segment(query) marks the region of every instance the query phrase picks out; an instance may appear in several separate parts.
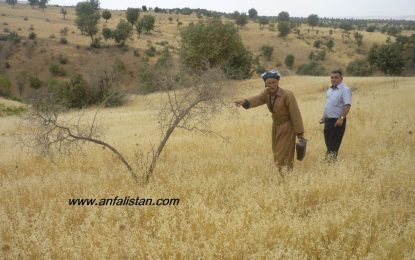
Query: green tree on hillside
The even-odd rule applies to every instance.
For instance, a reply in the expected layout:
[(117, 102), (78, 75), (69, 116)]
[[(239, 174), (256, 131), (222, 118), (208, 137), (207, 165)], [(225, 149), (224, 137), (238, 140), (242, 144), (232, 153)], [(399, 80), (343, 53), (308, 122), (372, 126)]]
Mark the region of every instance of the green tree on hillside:
[(284, 22), (288, 22), (290, 21), (290, 17), (288, 12), (284, 11), (283, 11), (279, 13), (277, 19), (279, 22), (286, 21)]
[(367, 76), (372, 75), (372, 69), (368, 61), (364, 60), (356, 60), (349, 63), (346, 69), (347, 73), (353, 76)]
[(112, 33), (111, 29), (110, 29), (106, 27), (102, 29), (102, 33), (103, 37), (106, 42), (108, 41), (108, 39), (112, 38)]
[(137, 21), (139, 17), (139, 9), (137, 8), (127, 8), (126, 13), (126, 18), (129, 23), (133, 26)]
[(105, 18), (106, 24), (109, 19), (111, 19), (112, 15), (112, 14), (109, 10), (104, 10), (102, 13), (102, 17), (104, 20)]
[(240, 79), (249, 78), (253, 72), (251, 68), (252, 58), (252, 53), (244, 46), (241, 38), (237, 30), (232, 23), (223, 24), (219, 19), (215, 19), (206, 23), (193, 24), (183, 28), (181, 33), (180, 56), (184, 65), (188, 68), (194, 71), (203, 71), (209, 68), (220, 67), (226, 73), (229, 78)]
[(39, 4), (39, 0), (28, 0), (28, 2), (32, 8), (33, 10), (35, 6)]
[(263, 45), (261, 48), (261, 50), (265, 58), (269, 61), (271, 60), (271, 58), (273, 51), (274, 48), (271, 46), (267, 45)]
[(46, 7), (49, 1), (50, 0), (39, 0), (39, 8), (41, 8), (44, 12), (44, 10)]
[(256, 9), (252, 8), (248, 10), (248, 12), (249, 18), (254, 19), (256, 19), (258, 15), (258, 11), (257, 13)]
[(406, 61), (403, 55), (403, 50), (399, 44), (387, 43), (380, 46), (376, 44), (372, 46), (368, 54), (368, 62), (377, 68), (384, 73), (388, 75), (399, 75), (403, 72)]
[(326, 43), (327, 48), (330, 50), (332, 50), (333, 46), (334, 48), (335, 43), (333, 39), (329, 39)]
[(153, 30), (154, 30), (155, 26), (155, 17), (151, 15), (145, 15), (141, 20), (141, 22), (142, 30), (147, 33)]
[(359, 33), (360, 32), (355, 32), (354, 35), (355, 40), (357, 45), (360, 47), (363, 43), (363, 34)]
[(292, 69), (295, 59), (295, 56), (291, 54), (290, 54), (286, 56), (285, 61), (284, 61), (286, 66), (291, 69)]
[(268, 18), (264, 17), (260, 17), (258, 23), (259, 21), (260, 29), (263, 29), (264, 25), (267, 25), (269, 22)]
[(248, 15), (247, 17), (246, 13), (242, 13), (236, 17), (235, 21), (237, 25), (241, 28), (243, 28), (248, 22)]
[(312, 14), (308, 16), (307, 20), (307, 24), (312, 27), (313, 27), (317, 26), (319, 22), (319, 18), (318, 15), (314, 14)]
[(116, 28), (113, 32), (112, 35), (114, 39), (118, 46), (123, 46), (125, 45), (125, 41), (130, 37), (131, 37), (133, 30), (133, 28), (130, 23), (123, 19), (121, 19)]
[(100, 14), (98, 9), (96, 6), (96, 2), (92, 2), (84, 1), (86, 2), (81, 2), (77, 4), (75, 9), (77, 18), (76, 18), (75, 22), (77, 26), (81, 31), (81, 33), (86, 34), (91, 37), (91, 41), (93, 42), (94, 41), (94, 37), (98, 32), (98, 27), (97, 25), (100, 18)]
[(17, 5), (17, 0), (6, 0), (6, 3), (13, 6), (14, 9), (15, 5), (16, 3)]
[(291, 29), (289, 22), (283, 21), (282, 22), (278, 22), (278, 27), (277, 27), (279, 32), (279, 36), (284, 37), (288, 35), (290, 33)]
[(64, 7), (62, 7), (60, 13), (61, 14), (63, 15), (63, 18), (65, 21), (67, 13), (67, 9)]

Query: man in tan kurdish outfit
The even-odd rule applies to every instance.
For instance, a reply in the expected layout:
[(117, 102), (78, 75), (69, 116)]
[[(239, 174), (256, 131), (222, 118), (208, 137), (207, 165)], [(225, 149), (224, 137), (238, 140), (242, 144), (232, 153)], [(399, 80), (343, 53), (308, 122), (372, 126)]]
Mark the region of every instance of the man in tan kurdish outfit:
[(284, 166), (292, 170), (295, 150), (295, 139), (296, 135), (299, 139), (303, 139), (304, 129), (301, 114), (295, 98), (291, 91), (279, 88), (279, 84), (280, 74), (276, 71), (268, 71), (261, 75), (265, 83), (265, 90), (258, 95), (234, 103), (238, 106), (242, 106), (246, 109), (253, 108), (265, 104), (267, 104), (269, 110), (272, 114), (273, 123), (272, 130), (272, 149), (274, 157), (274, 160), (280, 171)]

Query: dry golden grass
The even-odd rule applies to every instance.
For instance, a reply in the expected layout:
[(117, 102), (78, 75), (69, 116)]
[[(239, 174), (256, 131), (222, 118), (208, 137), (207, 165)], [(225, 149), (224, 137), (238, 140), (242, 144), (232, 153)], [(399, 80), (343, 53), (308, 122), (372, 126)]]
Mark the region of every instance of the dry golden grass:
[[(415, 163), (414, 117), (415, 83), (414, 78), (346, 78), (345, 82), (353, 88), (353, 104), (338, 164), (328, 166), (321, 162), (325, 151), (321, 127), (318, 123), (324, 100), (324, 87), (328, 81), (327, 77), (286, 77), (281, 80), (281, 87), (293, 90), (300, 105), (309, 142), (308, 153), (304, 161), (295, 163), (294, 171), (281, 179), (273, 167), (271, 148), (271, 118), (265, 107), (235, 113), (225, 112), (212, 121), (212, 127), (230, 139), (230, 144), (223, 143), (221, 139), (176, 131), (167, 146), (151, 182), (145, 186), (134, 184), (123, 166), (107, 151), (95, 146), (87, 146), (86, 154), (60, 159), (54, 165), (46, 158), (40, 158), (19, 149), (13, 138), (24, 130), (18, 127), (19, 120), (15, 117), (0, 118), (0, 259), (29, 258), (94, 258), (155, 258), (231, 258), (235, 259), (248, 258), (336, 258), (413, 259), (415, 255)], [(155, 94), (147, 97), (133, 96), (126, 107), (102, 110), (99, 121), (105, 128), (106, 139), (133, 160), (136, 149), (147, 151), (150, 143), (158, 140), (155, 112), (148, 103), (156, 103), (159, 97)], [(123, 196), (154, 198), (181, 198), (179, 206), (68, 206), (68, 198), (109, 198)], [(257, 93), (264, 87), (260, 79), (232, 83), (229, 87), (235, 89), (235, 96), (241, 97)]]

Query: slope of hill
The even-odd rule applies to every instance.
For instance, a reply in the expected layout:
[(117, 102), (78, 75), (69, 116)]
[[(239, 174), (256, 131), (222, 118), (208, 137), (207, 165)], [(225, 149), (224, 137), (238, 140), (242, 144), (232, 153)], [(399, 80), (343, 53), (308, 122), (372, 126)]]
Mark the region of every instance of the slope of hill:
[[(167, 45), (177, 53), (180, 40), (180, 26), (176, 23), (177, 18), (183, 26), (205, 20), (205, 18), (199, 19), (194, 15), (185, 15), (150, 13), (156, 17), (156, 30), (150, 34), (143, 34), (140, 38), (135, 34), (126, 43), (128, 47), (122, 48), (115, 47), (112, 39), (106, 43), (102, 40), (102, 45), (108, 45), (109, 48), (89, 49), (90, 38), (81, 34), (74, 23), (75, 17), (75, 8), (69, 8), (65, 21), (60, 13), (60, 7), (49, 7), (43, 11), (37, 8), (33, 9), (27, 5), (17, 5), (14, 9), (7, 5), (0, 3), (0, 33), (15, 32), (26, 39), (16, 46), (7, 46), (6, 42), (0, 51), (8, 68), (2, 70), (10, 77), (15, 86), (21, 74), (33, 75), (46, 82), (53, 78), (49, 71), (50, 64), (59, 64), (60, 57), (66, 58), (68, 62), (62, 65), (67, 75), (59, 77), (64, 80), (75, 73), (81, 73), (88, 77), (97, 65), (104, 63), (112, 63), (117, 58), (124, 63), (126, 70), (120, 82), (122, 88), (132, 90), (137, 89), (139, 69), (148, 62), (152, 63), (157, 60), (158, 55), (149, 58), (144, 52), (151, 46), (155, 47), (158, 54)], [(336, 68), (344, 68), (352, 60), (363, 58), (373, 43), (384, 43), (387, 36), (378, 32), (360, 32), (364, 35), (362, 47), (358, 47), (351, 36), (344, 35), (340, 29), (318, 28), (311, 28), (305, 25), (298, 28), (298, 32), (289, 34), (286, 38), (278, 37), (278, 33), (267, 26), (261, 30), (258, 23), (251, 21), (239, 31), (244, 43), (259, 59), (260, 64), (267, 69), (277, 67), (284, 75), (295, 74), (296, 69), (302, 64), (309, 62), (308, 57), (310, 52), (319, 50), (313, 47), (314, 41), (321, 40), (324, 44), (330, 37), (336, 42), (332, 51), (327, 51), (325, 59), (320, 63), (329, 70)], [(115, 28), (120, 19), (125, 18), (125, 11), (112, 11), (112, 18), (106, 23), (102, 18), (99, 23), (99, 32), (104, 27)], [(270, 61), (263, 58), (260, 49), (264, 45), (270, 45), (275, 49)], [(284, 65), (284, 59), (289, 54), (294, 54), (295, 62), (291, 70)], [(35, 91), (26, 86), (23, 92), (24, 96), (32, 96)], [(34, 32), (37, 38), (36, 43), (27, 39), (30, 32)], [(67, 44), (60, 44), (62, 38), (68, 40)], [(173, 18), (170, 23), (169, 17)], [(5, 64), (0, 64), (0, 68)]]

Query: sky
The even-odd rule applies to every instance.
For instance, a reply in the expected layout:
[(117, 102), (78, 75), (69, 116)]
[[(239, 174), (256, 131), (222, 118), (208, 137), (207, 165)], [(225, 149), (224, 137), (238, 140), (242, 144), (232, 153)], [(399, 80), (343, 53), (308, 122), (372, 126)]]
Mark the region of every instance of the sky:
[[(319, 0), (258, 0), (254, 1), (242, 0), (237, 1), (233, 0), (210, 0), (206, 1), (188, 0), (143, 0), (139, 1), (129, 0), (100, 0), (101, 8), (123, 10), (129, 7), (140, 7), (145, 4), (147, 7), (174, 8), (185, 8), (183, 7), (197, 8), (230, 13), (234, 11), (247, 12), (251, 8), (255, 8), (259, 15), (272, 16), (277, 16), (280, 11), (287, 11), (292, 17), (306, 17), (311, 14), (316, 14), (320, 17), (388, 17), (415, 16), (415, 0)], [(65, 5), (75, 5), (80, 0), (50, 0), (48, 4)]]

